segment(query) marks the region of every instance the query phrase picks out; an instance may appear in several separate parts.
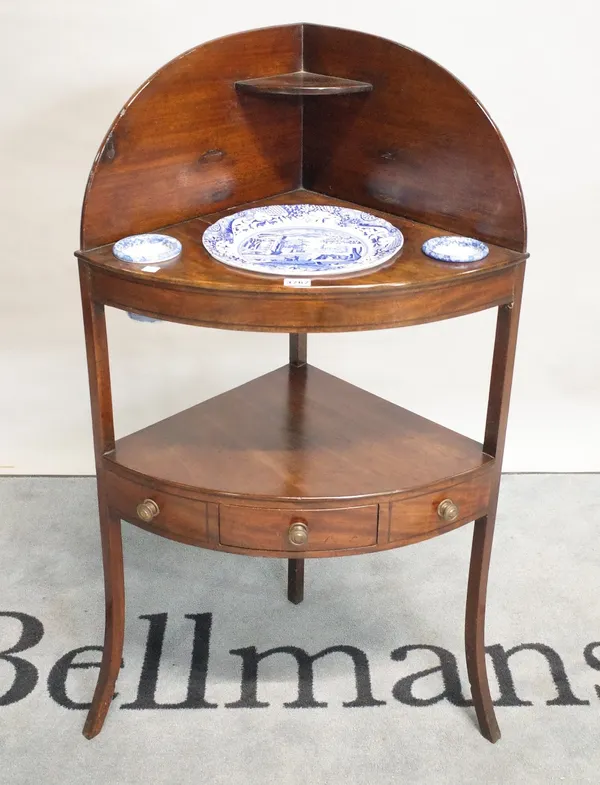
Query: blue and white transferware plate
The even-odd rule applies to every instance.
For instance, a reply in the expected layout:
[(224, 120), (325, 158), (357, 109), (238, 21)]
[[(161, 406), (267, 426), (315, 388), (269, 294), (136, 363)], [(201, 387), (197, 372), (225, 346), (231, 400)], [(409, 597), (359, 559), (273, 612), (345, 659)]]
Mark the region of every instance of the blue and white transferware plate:
[(173, 237), (160, 234), (141, 234), (125, 237), (113, 245), (113, 254), (122, 261), (134, 263), (159, 263), (168, 261), (180, 254), (182, 247), (180, 241)]
[(388, 222), (366, 212), (329, 205), (296, 204), (259, 207), (245, 210), (223, 218), (208, 228), (203, 235), (203, 243), (207, 251), (216, 259), (228, 265), (247, 271), (284, 276), (304, 276), (309, 277), (355, 273), (375, 267), (387, 261), (401, 249), (404, 239), (402, 233)]
[(440, 261), (450, 262), (465, 263), (479, 261), (487, 256), (489, 252), (489, 247), (484, 243), (473, 238), (458, 236), (442, 236), (429, 239), (423, 244), (422, 249), (423, 253), (430, 257)]

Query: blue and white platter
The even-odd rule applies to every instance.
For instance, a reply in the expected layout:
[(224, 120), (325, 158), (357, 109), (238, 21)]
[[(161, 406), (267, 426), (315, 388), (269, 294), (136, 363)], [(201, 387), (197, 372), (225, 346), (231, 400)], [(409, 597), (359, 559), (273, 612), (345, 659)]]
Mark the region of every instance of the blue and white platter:
[(140, 234), (126, 237), (115, 243), (113, 247), (113, 254), (122, 261), (139, 264), (160, 263), (168, 261), (179, 255), (182, 249), (181, 242), (173, 237), (160, 234)]
[(423, 244), (422, 249), (423, 253), (432, 258), (440, 261), (460, 263), (466, 263), (479, 261), (487, 256), (489, 252), (489, 247), (484, 243), (473, 238), (458, 236), (440, 236), (428, 240)]
[(298, 204), (259, 207), (238, 212), (221, 219), (207, 229), (203, 235), (203, 243), (207, 251), (218, 261), (242, 270), (281, 276), (303, 276), (311, 278), (316, 276), (350, 274), (364, 271), (383, 264), (401, 250), (404, 239), (402, 233), (388, 222), (367, 212), (327, 205)]

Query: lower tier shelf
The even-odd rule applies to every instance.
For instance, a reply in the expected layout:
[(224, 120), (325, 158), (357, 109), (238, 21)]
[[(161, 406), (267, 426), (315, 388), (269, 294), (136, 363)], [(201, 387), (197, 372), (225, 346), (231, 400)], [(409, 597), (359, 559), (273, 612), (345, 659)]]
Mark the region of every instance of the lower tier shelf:
[[(322, 556), (364, 552), (399, 546), (434, 536), (485, 514), (496, 464), (478, 443), (311, 366), (286, 366), (117, 441), (115, 449), (104, 456), (103, 475), (109, 506), (123, 518), (162, 535), (210, 548), (272, 556)], [(151, 506), (139, 510), (147, 499)]]

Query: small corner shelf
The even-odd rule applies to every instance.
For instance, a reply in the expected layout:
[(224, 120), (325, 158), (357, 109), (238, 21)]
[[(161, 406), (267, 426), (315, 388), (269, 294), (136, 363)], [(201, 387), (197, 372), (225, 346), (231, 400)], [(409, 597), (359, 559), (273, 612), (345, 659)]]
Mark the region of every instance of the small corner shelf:
[(241, 92), (260, 94), (270, 94), (303, 96), (342, 95), (356, 93), (363, 93), (372, 91), (373, 85), (367, 82), (303, 71), (238, 81), (235, 84), (236, 89)]

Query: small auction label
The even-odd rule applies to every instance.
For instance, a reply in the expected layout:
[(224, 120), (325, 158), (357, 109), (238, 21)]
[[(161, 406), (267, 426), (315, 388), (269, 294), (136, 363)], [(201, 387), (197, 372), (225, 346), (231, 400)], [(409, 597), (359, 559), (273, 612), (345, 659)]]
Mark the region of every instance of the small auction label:
[(284, 278), (284, 286), (297, 287), (311, 287), (311, 279), (307, 278)]

